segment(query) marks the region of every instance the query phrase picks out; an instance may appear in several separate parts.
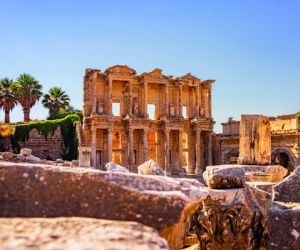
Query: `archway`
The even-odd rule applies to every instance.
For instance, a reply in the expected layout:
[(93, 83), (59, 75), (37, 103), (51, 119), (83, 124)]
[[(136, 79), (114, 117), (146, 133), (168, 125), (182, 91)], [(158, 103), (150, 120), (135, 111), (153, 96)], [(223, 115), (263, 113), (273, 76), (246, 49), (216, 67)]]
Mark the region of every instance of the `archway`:
[(225, 160), (225, 164), (237, 164), (238, 159), (239, 155), (239, 152), (236, 150), (230, 150), (226, 155)]
[(282, 166), (288, 169), (289, 172), (293, 171), (295, 165), (294, 163), (294, 159), (292, 153), (288, 150), (283, 148), (280, 148), (273, 150), (271, 158), (272, 160), (272, 164), (277, 164)]

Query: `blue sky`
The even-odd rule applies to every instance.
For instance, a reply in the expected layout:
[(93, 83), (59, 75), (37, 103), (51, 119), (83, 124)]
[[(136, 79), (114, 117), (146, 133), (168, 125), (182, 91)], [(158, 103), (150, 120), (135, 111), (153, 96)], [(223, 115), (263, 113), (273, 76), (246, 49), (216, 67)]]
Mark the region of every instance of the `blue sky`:
[[(60, 86), (70, 95), (73, 107), (82, 108), (83, 78), (85, 68), (98, 68), (102, 70), (114, 64), (125, 64), (136, 69), (138, 73), (149, 71), (157, 67), (162, 68), (164, 73), (180, 77), (188, 71), (202, 79), (217, 79), (213, 89), (213, 114), (217, 123), (216, 130), (220, 131), (220, 123), (226, 121), (231, 116), (237, 119), (243, 114), (254, 114), (277, 115), (291, 113), (300, 110), (299, 96), (300, 86), (300, 1), (294, 0), (246, 0), (242, 1), (238, 0), (145, 0), (79, 1), (53, 0), (49, 1), (19, 0), (0, 0), (0, 78), (9, 77), (14, 79), (20, 74), (25, 72), (33, 75), (43, 84), (45, 93), (52, 86)], [(40, 103), (32, 109), (31, 118), (38, 119), (47, 117), (47, 112)], [(11, 115), (13, 121), (21, 121), (23, 117), (21, 107), (16, 107)], [(3, 112), (0, 112), (0, 120), (3, 120)]]

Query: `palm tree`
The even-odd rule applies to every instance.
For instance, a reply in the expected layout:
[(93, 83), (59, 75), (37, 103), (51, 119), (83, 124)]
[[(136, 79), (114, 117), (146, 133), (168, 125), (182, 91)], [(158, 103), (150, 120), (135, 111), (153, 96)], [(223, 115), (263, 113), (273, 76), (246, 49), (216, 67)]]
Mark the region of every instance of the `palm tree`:
[(13, 80), (11, 80), (8, 78), (4, 78), (0, 80), (0, 104), (3, 109), (5, 113), (5, 123), (10, 123), (10, 111), (17, 105), (16, 90), (16, 85)]
[(47, 94), (45, 94), (43, 99), (42, 102), (43, 106), (48, 109), (49, 109), (49, 119), (57, 118), (59, 114), (60, 110), (64, 110), (68, 107), (69, 107), (70, 98), (69, 97), (61, 88), (57, 87), (52, 87)]
[(28, 122), (30, 119), (30, 110), (36, 103), (39, 100), (43, 93), (42, 92), (42, 85), (32, 76), (28, 74), (23, 74), (18, 77), (17, 82), (17, 91), (18, 101), (21, 105), (23, 108), (24, 118), (24, 122)]

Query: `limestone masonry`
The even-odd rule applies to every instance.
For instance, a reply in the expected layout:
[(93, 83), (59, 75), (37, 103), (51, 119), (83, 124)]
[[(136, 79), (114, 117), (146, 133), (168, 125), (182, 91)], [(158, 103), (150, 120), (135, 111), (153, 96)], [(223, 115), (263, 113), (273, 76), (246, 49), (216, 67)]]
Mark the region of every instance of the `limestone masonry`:
[(105, 164), (112, 161), (126, 167), (131, 171), (136, 172), (136, 167), (149, 159), (155, 160), (168, 174), (177, 174), (185, 170), (189, 173), (201, 172), (208, 165), (212, 165), (213, 161), (212, 150), (212, 137), (214, 122), (212, 116), (211, 91), (214, 80), (201, 80), (189, 73), (181, 77), (176, 78), (162, 74), (162, 70), (158, 69), (138, 75), (135, 70), (126, 66), (118, 65), (106, 69), (103, 73), (99, 70), (87, 69), (84, 78), (84, 119), (80, 134), (80, 166), (91, 166), (98, 169), (104, 169)]

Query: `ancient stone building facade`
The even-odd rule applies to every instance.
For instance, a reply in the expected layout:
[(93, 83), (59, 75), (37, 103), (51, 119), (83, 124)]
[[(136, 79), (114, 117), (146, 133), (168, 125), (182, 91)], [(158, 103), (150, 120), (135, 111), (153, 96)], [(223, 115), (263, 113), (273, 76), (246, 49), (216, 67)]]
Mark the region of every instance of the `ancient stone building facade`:
[(155, 69), (151, 72), (138, 75), (135, 70), (126, 66), (117, 65), (106, 69), (103, 73), (99, 70), (87, 69), (84, 78), (84, 118), (80, 153), (83, 159), (91, 159), (91, 166), (100, 169), (104, 167), (106, 163), (112, 161), (127, 167), (132, 171), (136, 171), (137, 166), (149, 159), (153, 159), (170, 174), (176, 174), (185, 168), (190, 174), (202, 169), (207, 165), (212, 165), (212, 135), (214, 122), (212, 118), (211, 91), (214, 80), (200, 80), (189, 73), (181, 77), (174, 78), (170, 76), (163, 75), (161, 69)]
[[(269, 117), (271, 129), (271, 162), (280, 164), (292, 170), (296, 166), (300, 165), (300, 140), (299, 117), (297, 114), (292, 114), (290, 115), (286, 115), (275, 117)], [(223, 132), (217, 136), (219, 144), (215, 147), (219, 147), (220, 156), (218, 164), (232, 164), (236, 163), (240, 154), (239, 150), (240, 138), (240, 121), (233, 120), (232, 118), (229, 118), (228, 122), (222, 124), (223, 128)]]

